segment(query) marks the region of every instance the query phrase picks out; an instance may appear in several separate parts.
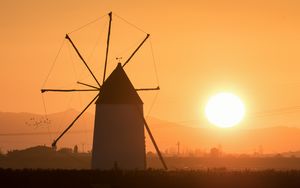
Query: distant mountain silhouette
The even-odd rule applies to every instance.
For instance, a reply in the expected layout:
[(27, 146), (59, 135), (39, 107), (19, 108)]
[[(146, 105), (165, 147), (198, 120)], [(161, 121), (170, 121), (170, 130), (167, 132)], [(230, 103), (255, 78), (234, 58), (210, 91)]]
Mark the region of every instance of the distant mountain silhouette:
[[(296, 128), (282, 127), (276, 127), (257, 129), (243, 129), (239, 128), (229, 129), (218, 129), (211, 126), (206, 128), (200, 125), (196, 128), (185, 126), (151, 117), (148, 119), (149, 125), (162, 151), (169, 150), (175, 152), (177, 151), (176, 146), (177, 142), (180, 141), (180, 148), (181, 152), (188, 152), (197, 148), (203, 151), (208, 151), (213, 147), (220, 145), (224, 152), (241, 153), (251, 153), (255, 152), (274, 153), (294, 151), (300, 150), (300, 129)], [(49, 114), (47, 121), (43, 115), (27, 113), (22, 113), (0, 112), (0, 147), (2, 151), (17, 149), (22, 149), (38, 145), (45, 145), (50, 146), (52, 141), (62, 132), (79, 112), (73, 109), (62, 112)], [(85, 113), (80, 119), (58, 143), (58, 148), (63, 147), (73, 148), (75, 144), (79, 146), (79, 151), (86, 151), (91, 150), (92, 137), (94, 122), (94, 115), (90, 113)], [(149, 140), (146, 136), (146, 150), (154, 150), (152, 145)]]
[[(15, 149), (22, 149), (38, 145), (46, 145), (50, 146), (52, 142), (69, 124), (78, 114), (79, 112), (73, 109), (71, 109), (66, 111), (57, 113), (49, 114), (46, 119), (44, 115), (28, 113), (22, 113), (0, 112), (0, 148), (5, 151)], [(92, 114), (85, 113), (72, 128), (68, 134), (59, 142), (58, 147), (69, 147), (73, 148), (74, 144), (80, 145), (82, 150), (83, 145), (87, 150), (90, 146), (93, 127), (94, 118)]]
[(231, 129), (222, 129), (211, 126), (206, 126), (208, 128), (202, 128), (203, 126), (199, 125), (199, 128), (195, 127), (185, 126), (170, 122), (163, 121), (153, 118), (152, 117), (149, 121), (155, 135), (162, 148), (171, 147), (176, 151), (176, 144), (179, 140), (182, 150), (185, 150), (198, 148), (205, 151), (209, 151), (211, 147), (221, 146), (224, 152), (235, 153), (252, 153), (256, 152), (271, 153), (279, 153), (283, 152), (296, 151), (300, 150), (300, 129), (291, 127), (274, 127), (250, 129), (235, 128)]

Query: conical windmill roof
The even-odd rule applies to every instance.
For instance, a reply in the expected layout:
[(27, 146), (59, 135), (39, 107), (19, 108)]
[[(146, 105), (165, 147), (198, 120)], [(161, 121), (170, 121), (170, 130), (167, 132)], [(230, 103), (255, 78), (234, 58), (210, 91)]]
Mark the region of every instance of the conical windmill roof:
[(142, 100), (141, 99), (135, 89), (124, 70), (120, 62), (115, 69), (105, 81), (103, 85), (101, 86), (100, 93), (99, 97), (96, 102), (98, 104), (143, 104)]

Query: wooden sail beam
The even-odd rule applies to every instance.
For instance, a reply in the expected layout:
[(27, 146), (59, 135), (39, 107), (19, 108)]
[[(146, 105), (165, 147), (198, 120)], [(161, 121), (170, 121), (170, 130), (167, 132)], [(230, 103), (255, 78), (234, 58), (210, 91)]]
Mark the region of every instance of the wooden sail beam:
[(104, 71), (102, 84), (104, 83), (106, 75), (106, 71), (108, 58), (109, 47), (110, 41), (111, 25), (112, 19), (112, 12), (111, 12), (107, 15), (109, 15), (109, 24), (108, 31), (107, 40), (106, 53), (105, 60)]
[(168, 168), (161, 153), (155, 140), (152, 134), (147, 122), (144, 117), (142, 113), (139, 109), (137, 105), (136, 108), (139, 114), (142, 119), (147, 131), (150, 138), (154, 146), (156, 151), (163, 166), (165, 170), (168, 170)]
[(89, 107), (90, 105), (94, 103), (94, 101), (98, 98), (99, 94), (83, 109), (83, 110), (71, 123), (60, 135), (58, 138), (53, 141), (52, 146), (54, 148), (56, 148), (56, 145), (57, 143), (64, 134), (69, 130), (80, 117)]
[(41, 89), (41, 93), (48, 92), (74, 92), (89, 91), (99, 91), (99, 89)]
[(160, 151), (157, 144), (156, 143), (156, 142), (147, 123), (144, 117), (145, 116), (141, 116), (143, 117), (144, 124), (148, 133), (153, 144), (158, 155), (163, 166), (165, 170), (168, 170), (168, 168)]
[(65, 37), (68, 41), (69, 39), (69, 41), (75, 50), (79, 57), (85, 65), (88, 70), (95, 80), (99, 86), (100, 88), (101, 86), (97, 79), (89, 67), (86, 62), (83, 58), (79, 51), (71, 39), (68, 35), (67, 33)]
[(147, 34), (147, 36), (145, 38), (135, 50), (123, 65), (122, 67), (126, 67), (125, 66), (131, 59), (136, 53), (145, 42), (148, 38), (149, 38), (150, 34)]
[(100, 88), (89, 84), (84, 83), (77, 81), (77, 84), (83, 85), (89, 87), (100, 90)]
[(160, 87), (159, 86), (155, 88), (144, 88), (134, 89), (137, 91), (147, 91), (160, 90)]

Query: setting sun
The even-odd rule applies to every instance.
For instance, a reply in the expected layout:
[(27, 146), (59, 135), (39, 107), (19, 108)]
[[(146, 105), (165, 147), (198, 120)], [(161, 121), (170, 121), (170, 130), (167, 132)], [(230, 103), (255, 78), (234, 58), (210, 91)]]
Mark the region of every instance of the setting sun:
[(245, 113), (245, 108), (243, 103), (239, 97), (231, 93), (222, 92), (224, 93), (219, 93), (211, 97), (206, 105), (205, 110), (205, 114), (209, 122), (217, 126), (217, 127), (224, 128), (232, 127), (239, 123), (243, 118)]

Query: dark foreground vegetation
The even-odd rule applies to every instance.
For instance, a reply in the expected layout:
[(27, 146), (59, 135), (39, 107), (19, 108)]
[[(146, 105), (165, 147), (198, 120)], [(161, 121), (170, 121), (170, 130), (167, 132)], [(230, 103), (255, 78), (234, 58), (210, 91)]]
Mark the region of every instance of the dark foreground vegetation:
[(88, 188), (107, 188), (111, 187), (120, 188), (154, 188), (158, 187), (169, 188), (231, 188), (241, 187), (244, 188), (263, 188), (276, 187), (280, 188), (295, 187), (300, 188), (300, 171), (277, 171), (273, 170), (257, 171), (251, 171), (247, 170), (241, 171), (228, 171), (224, 169), (219, 169), (200, 171), (164, 171), (158, 170), (136, 171), (125, 171), (115, 170), (107, 171), (85, 170), (34, 170), (26, 169), (20, 170), (4, 169), (0, 169), (0, 177), (1, 187), (36, 187), (40, 188), (44, 187), (59, 188), (57, 187)]

